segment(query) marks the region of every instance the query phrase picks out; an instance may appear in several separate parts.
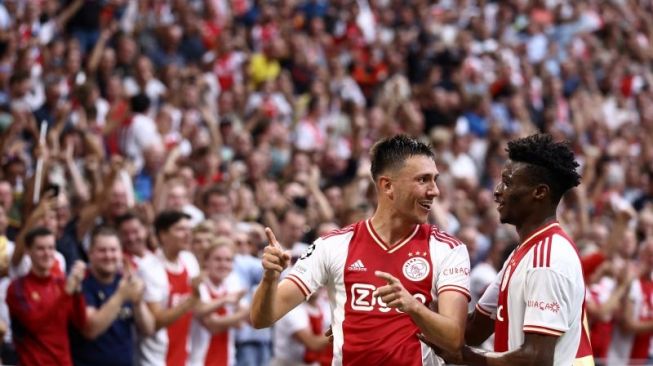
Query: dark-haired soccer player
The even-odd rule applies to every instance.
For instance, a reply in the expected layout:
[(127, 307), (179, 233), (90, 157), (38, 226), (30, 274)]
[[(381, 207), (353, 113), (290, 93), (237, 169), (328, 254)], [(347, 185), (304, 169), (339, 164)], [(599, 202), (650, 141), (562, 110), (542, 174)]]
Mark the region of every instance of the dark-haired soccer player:
[[(270, 326), (322, 286), (327, 288), (333, 313), (334, 365), (435, 365), (438, 360), (428, 347), (420, 342), (416, 336), (421, 330), (430, 341), (447, 350), (456, 351), (462, 346), (467, 303), (469, 299), (469, 257), (465, 245), (453, 237), (426, 223), (434, 198), (440, 194), (435, 181), (439, 175), (432, 150), (425, 145), (403, 134), (377, 142), (371, 152), (371, 171), (377, 190), (378, 208), (371, 218), (325, 235), (311, 245), (283, 281), (278, 283), (281, 272), (289, 265), (290, 255), (282, 250), (273, 233), (266, 229), (270, 244), (265, 249), (263, 259), (264, 275), (253, 299), (251, 315), (253, 325), (258, 328)], [(428, 307), (437, 298), (438, 312), (433, 312)]]
[(522, 241), (504, 264), (496, 279), (479, 301), (467, 325), (466, 340), (469, 345), (479, 345), (494, 331), (495, 335), (495, 352), (485, 352), (465, 346), (462, 353), (464, 365), (594, 365), (588, 334), (583, 324), (585, 288), (580, 261), (574, 242), (561, 227), (556, 218), (556, 209), (564, 193), (579, 184), (580, 180), (574, 155), (565, 143), (554, 142), (550, 135), (538, 134), (509, 142), (507, 150), (509, 159), (502, 172), (501, 182), (497, 186), (494, 193), (502, 223), (514, 225)]

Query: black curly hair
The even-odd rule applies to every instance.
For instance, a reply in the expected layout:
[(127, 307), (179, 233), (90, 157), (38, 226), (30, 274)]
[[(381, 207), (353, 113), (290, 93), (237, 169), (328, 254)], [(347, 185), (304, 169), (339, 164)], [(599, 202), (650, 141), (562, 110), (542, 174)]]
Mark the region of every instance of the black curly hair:
[(371, 149), (371, 173), (375, 182), (381, 174), (389, 170), (401, 169), (406, 159), (418, 155), (422, 155), (435, 160), (435, 156), (430, 146), (421, 142), (418, 140), (407, 135), (400, 134), (387, 138), (383, 139), (375, 143)]
[(576, 161), (574, 154), (571, 150), (567, 142), (555, 142), (550, 134), (535, 134), (527, 137), (515, 140), (509, 142), (506, 150), (511, 160), (528, 164), (528, 174), (533, 184), (543, 183), (549, 186), (552, 193), (551, 198), (553, 202), (557, 204), (565, 193), (570, 189), (579, 185), (581, 180), (581, 175), (576, 170), (579, 165)]

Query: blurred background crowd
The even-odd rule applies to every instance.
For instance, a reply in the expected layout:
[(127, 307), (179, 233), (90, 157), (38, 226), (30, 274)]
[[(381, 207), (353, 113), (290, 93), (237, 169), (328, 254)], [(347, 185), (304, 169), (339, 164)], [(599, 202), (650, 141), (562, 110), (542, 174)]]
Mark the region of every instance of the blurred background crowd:
[[(448, 0), (434, 1), (418, 0), (1, 0), (0, 5), (0, 267), (4, 292), (26, 258), (25, 233), (36, 227), (46, 227), (56, 236), (56, 248), (69, 272), (78, 259), (95, 267), (91, 234), (98, 223), (116, 230), (125, 257), (140, 256), (163, 245), (152, 224), (161, 213), (186, 212), (192, 227), (178, 239), (194, 253), (201, 268), (222, 273), (209, 278), (217, 287), (229, 276), (239, 283), (219, 308), (216, 316), (234, 315), (222, 327), (212, 328), (211, 334), (226, 334), (234, 348), (208, 351), (235, 354), (225, 364), (264, 365), (273, 357), (277, 364), (328, 364), (323, 332), (328, 326), (328, 313), (320, 296), (273, 330), (254, 331), (247, 323), (247, 300), (262, 275), (258, 255), (265, 243), (264, 226), (270, 226), (284, 245), (296, 256), (319, 235), (370, 216), (375, 204), (369, 172), (368, 149), (377, 139), (402, 132), (431, 143), (437, 155), (440, 194), (430, 220), (467, 244), (472, 262), (472, 294), (477, 300), (518, 240), (512, 228), (500, 225), (493, 198), (509, 139), (541, 131), (571, 142), (581, 165), (583, 184), (565, 197), (558, 217), (579, 246), (588, 287), (587, 310), (595, 354), (605, 360), (613, 347), (625, 355), (632, 340), (648, 342), (653, 334), (653, 291), (649, 289), (653, 268), (653, 5), (647, 0)], [(1, 308), (5, 363), (16, 362), (8, 309)], [(225, 262), (218, 270), (206, 264), (219, 251)]]

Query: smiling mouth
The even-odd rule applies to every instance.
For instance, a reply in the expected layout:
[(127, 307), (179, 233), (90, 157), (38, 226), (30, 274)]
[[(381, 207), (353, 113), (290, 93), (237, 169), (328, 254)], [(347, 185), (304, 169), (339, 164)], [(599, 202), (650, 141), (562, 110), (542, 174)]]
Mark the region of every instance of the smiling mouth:
[(432, 201), (421, 201), (418, 203), (420, 207), (421, 207), (427, 211), (430, 211), (432, 206)]

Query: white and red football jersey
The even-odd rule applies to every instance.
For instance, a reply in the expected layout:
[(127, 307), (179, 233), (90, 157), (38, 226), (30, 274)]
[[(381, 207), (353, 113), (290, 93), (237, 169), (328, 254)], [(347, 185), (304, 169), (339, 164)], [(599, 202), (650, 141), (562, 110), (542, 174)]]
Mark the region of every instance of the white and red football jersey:
[(495, 319), (495, 351), (500, 352), (515, 350), (524, 343), (524, 333), (536, 333), (560, 337), (555, 348), (554, 365), (573, 365), (593, 364), (593, 358), (587, 330), (584, 323), (584, 309), (585, 287), (580, 259), (575, 245), (556, 221), (537, 230), (531, 235), (515, 250), (504, 264), (495, 281), (486, 291), (476, 306), (478, 311)]
[(234, 51), (218, 57), (214, 65), (214, 73), (220, 86), (220, 90), (224, 91), (229, 90), (236, 84), (242, 83), (243, 77), (242, 65), (245, 63), (246, 59), (245, 53)]
[(466, 246), (453, 237), (428, 224), (416, 225), (408, 236), (393, 246), (386, 244), (375, 231), (369, 219), (328, 234), (314, 242), (300, 259), (285, 279), (296, 284), (307, 298), (323, 285), (327, 288), (332, 314), (332, 327), (334, 338), (334, 365), (431, 365), (440, 363), (429, 347), (421, 343), (416, 336), (420, 331), (408, 315), (397, 310), (389, 308), (373, 294), (376, 289), (385, 285), (385, 281), (374, 274), (378, 270), (389, 273), (399, 279), (408, 292), (428, 306), (444, 291), (457, 291), (469, 298), (469, 280), (470, 264)]
[[(228, 329), (224, 331), (213, 334), (203, 326), (199, 320), (193, 319), (191, 330), (191, 349), (189, 366), (230, 366), (235, 364), (235, 343), (233, 329)], [(207, 281), (200, 285), (200, 292), (202, 301), (207, 303), (224, 297), (231, 293), (235, 293), (245, 290), (236, 274), (231, 273), (220, 285), (216, 286)], [(225, 316), (233, 314), (237, 310), (235, 306), (230, 304), (216, 309), (215, 313), (219, 316)]]
[[(151, 263), (146, 267), (141, 265), (138, 272), (142, 277), (145, 284), (144, 301), (151, 303), (157, 303), (164, 309), (176, 306), (192, 295), (191, 279), (199, 275), (200, 271), (199, 266), (193, 254), (187, 251), (180, 251), (176, 264), (166, 260), (162, 252), (155, 254), (159, 260), (159, 264)], [(139, 343), (138, 364), (145, 366), (185, 366), (188, 360), (190, 329), (192, 314), (189, 312), (167, 327), (159, 330), (154, 335), (141, 339)]]
[[(613, 314), (607, 314), (600, 318), (589, 318), (590, 328), (590, 339), (592, 346), (594, 356), (601, 359), (606, 358), (609, 350), (614, 327)], [(608, 276), (604, 276), (596, 283), (589, 286), (586, 295), (586, 303), (593, 303), (600, 306), (607, 302), (614, 291), (617, 284), (614, 278)]]
[[(645, 364), (648, 359), (653, 347), (651, 340), (653, 332), (647, 332), (636, 334), (629, 332), (624, 332), (619, 326), (613, 327), (612, 339), (608, 350), (607, 361), (607, 365), (613, 366), (631, 364)], [(633, 281), (629, 289), (628, 300), (633, 303), (633, 316), (639, 321), (648, 321), (653, 320), (653, 284), (652, 273)]]

